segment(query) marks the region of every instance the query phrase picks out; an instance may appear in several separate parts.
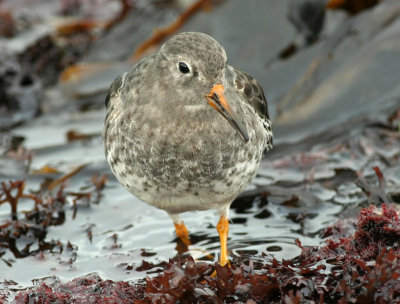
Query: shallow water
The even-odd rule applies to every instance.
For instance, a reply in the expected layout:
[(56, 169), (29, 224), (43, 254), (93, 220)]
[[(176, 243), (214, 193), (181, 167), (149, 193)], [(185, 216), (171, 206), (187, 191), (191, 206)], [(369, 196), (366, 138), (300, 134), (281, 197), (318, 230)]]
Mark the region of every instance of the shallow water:
[[(94, 173), (106, 174), (109, 180), (98, 204), (80, 205), (74, 220), (71, 197), (66, 207), (66, 219), (63, 225), (49, 227), (46, 240), (58, 240), (65, 245), (68, 241), (76, 248), (72, 253), (65, 249), (62, 254), (45, 252), (39, 255), (16, 259), (10, 251), (1, 257), (12, 266), (1, 265), (4, 280), (17, 281), (19, 287), (31, 285), (32, 279), (53, 276), (66, 280), (94, 272), (105, 278), (116, 280), (136, 280), (154, 272), (158, 267), (151, 268), (148, 273), (135, 270), (144, 260), (156, 264), (175, 256), (177, 243), (171, 219), (165, 212), (141, 202), (126, 191), (113, 177), (103, 157), (99, 135), (87, 141), (67, 143), (61, 137), (72, 125), (79, 130), (100, 127), (100, 118), (89, 112), (87, 117), (68, 121), (53, 118), (46, 123), (46, 127), (35, 121), (14, 131), (27, 137), (26, 147), (33, 151), (32, 171), (46, 165), (50, 165), (62, 171), (69, 171), (78, 164), (89, 163), (84, 169), (68, 181), (66, 191), (77, 191), (88, 183)], [(355, 156), (356, 149), (346, 145), (352, 139), (359, 145), (368, 139), (360, 127), (355, 139), (343, 135), (341, 148), (336, 143), (317, 146), (310, 152), (288, 154), (280, 156), (272, 155), (263, 162), (257, 178), (232, 206), (228, 246), (232, 257), (250, 257), (255, 260), (268, 258), (291, 259), (301, 252), (294, 242), (297, 237), (305, 246), (317, 245), (323, 242), (318, 233), (341, 217), (349, 216), (366, 203), (366, 198), (359, 187), (355, 186), (355, 170), (364, 170), (363, 174), (373, 177), (371, 166), (378, 165), (388, 179), (388, 187), (394, 191), (399, 191), (400, 165), (388, 166), (384, 163), (400, 157), (400, 145), (398, 141), (388, 142), (387, 146), (376, 147), (376, 142), (369, 142), (368, 147), (374, 151), (382, 149), (390, 156), (383, 162), (363, 152)], [(190, 232), (193, 243), (189, 252), (197, 259), (215, 261), (219, 252), (218, 236), (215, 228), (218, 218), (216, 211), (187, 212), (181, 216)], [(41, 145), (29, 139), (47, 128), (51, 120), (54, 125), (54, 145), (43, 138)], [(45, 177), (38, 175), (29, 175), (26, 190), (36, 190)], [(32, 202), (26, 201), (17, 206), (22, 218), (22, 211), (32, 209)], [(3, 205), (0, 211), (1, 222), (10, 218), (8, 207)], [(77, 255), (73, 262), (69, 263), (74, 251)], [(92, 242), (88, 236), (88, 228), (92, 234)], [(21, 241), (20, 249), (26, 242)]]
[[(259, 79), (266, 91), (273, 113), (276, 148), (265, 157), (257, 176), (247, 190), (232, 205), (228, 246), (232, 259), (238, 257), (290, 259), (301, 253), (294, 241), (298, 238), (304, 246), (322, 244), (319, 232), (339, 219), (356, 214), (358, 209), (367, 204), (367, 197), (355, 183), (358, 170), (372, 183), (377, 183), (372, 166), (379, 166), (386, 179), (386, 186), (390, 193), (400, 192), (400, 142), (395, 129), (398, 118), (391, 123), (387, 120), (399, 107), (400, 92), (398, 82), (399, 71), (395, 65), (386, 75), (391, 81), (377, 82), (374, 91), (365, 91), (371, 99), (351, 103), (372, 80), (361, 73), (355, 79), (357, 87), (349, 80), (345, 94), (339, 89), (330, 95), (317, 94), (302, 103), (294, 101), (289, 110), (279, 102), (307, 68), (309, 62), (320, 55), (331, 37), (325, 37), (321, 42), (301, 51), (289, 60), (266, 67), (275, 54), (293, 39), (295, 32), (285, 20), (286, 1), (281, 1), (270, 9), (271, 2), (250, 2), (248, 11), (261, 16), (245, 26), (257, 27), (259, 33), (239, 46), (235, 40), (246, 41), (246, 28), (239, 30), (239, 24), (233, 23), (231, 28), (217, 26), (229, 21), (227, 12), (237, 13), (244, 10), (242, 2), (233, 1), (222, 4), (211, 12), (198, 14), (185, 25), (186, 30), (200, 30), (211, 32), (226, 48), (232, 64), (245, 68)], [(79, 202), (75, 219), (72, 196), (67, 196), (66, 219), (62, 225), (49, 227), (45, 240), (59, 240), (64, 246), (63, 253), (44, 251), (39, 254), (17, 259), (10, 250), (0, 257), (1, 282), (14, 281), (12, 288), (22, 288), (32, 284), (33, 280), (52, 276), (67, 280), (90, 273), (97, 273), (104, 278), (116, 280), (137, 280), (155, 272), (158, 268), (153, 266), (148, 272), (135, 270), (144, 260), (156, 264), (177, 256), (177, 242), (171, 220), (165, 212), (147, 205), (131, 195), (115, 180), (104, 159), (100, 134), (105, 113), (102, 89), (106, 79), (114, 77), (115, 67), (122, 68), (125, 64), (119, 63), (106, 73), (70, 86), (55, 86), (45, 92), (43, 103), (47, 110), (44, 114), (12, 129), (11, 133), (25, 138), (23, 146), (33, 154), (29, 172), (24, 174), (22, 168), (5, 167), (10, 158), (0, 158), (1, 181), (12, 179), (26, 179), (26, 192), (38, 190), (45, 178), (56, 178), (85, 163), (84, 169), (67, 181), (65, 191), (77, 191), (90, 184), (90, 178), (95, 174), (106, 174), (108, 179), (98, 204)], [(214, 210), (186, 213), (181, 216), (189, 230), (193, 244), (188, 252), (197, 259), (217, 261), (220, 244), (215, 227), (219, 218)], [(335, 85), (335, 79), (340, 79), (343, 71), (324, 64), (314, 82), (316, 91)], [(381, 45), (378, 38), (376, 46), (369, 41), (365, 53), (372, 48), (375, 55), (383, 60), (377, 71), (397, 52), (397, 45)], [(366, 13), (385, 17), (388, 11), (400, 8), (396, 1), (385, 1), (382, 7)], [(335, 60), (346, 68), (347, 56), (344, 50), (348, 45), (348, 41), (333, 51)], [(90, 135), (91, 139), (68, 142), (65, 135), (71, 129)], [(24, 199), (18, 206), (19, 218), (24, 218), (23, 212), (32, 209), (33, 202)], [(91, 108), (81, 112), (82, 99), (72, 97), (77, 92), (91, 99)], [(10, 219), (9, 205), (0, 205), (0, 224)], [(284, 31), (279, 35), (266, 20), (265, 15), (282, 24)], [(33, 172), (45, 166), (56, 168), (60, 174), (37, 174)], [(360, 32), (376, 30), (376, 38), (383, 30), (368, 24), (358, 28)], [(396, 35), (400, 33), (399, 20), (395, 15), (390, 28)], [(358, 63), (367, 69), (375, 67), (359, 53)], [(295, 109), (303, 106), (309, 115), (307, 119), (297, 116)], [(19, 239), (17, 248), (23, 248), (31, 239)], [(352, 19), (353, 25), (364, 21), (363, 16)], [(205, 23), (211, 15), (215, 23)], [(71, 251), (65, 246), (69, 242), (73, 245)], [(31, 250), (37, 249), (38, 245), (33, 243)], [(380, 103), (385, 92), (385, 104)], [(278, 112), (279, 105), (285, 114)], [(349, 51), (353, 51), (354, 46), (350, 44)]]

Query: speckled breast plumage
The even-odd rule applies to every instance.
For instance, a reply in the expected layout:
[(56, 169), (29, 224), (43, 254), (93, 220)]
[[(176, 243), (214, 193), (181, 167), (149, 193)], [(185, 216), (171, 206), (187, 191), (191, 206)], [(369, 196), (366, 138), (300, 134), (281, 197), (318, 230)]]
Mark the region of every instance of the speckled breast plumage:
[[(256, 130), (250, 133), (250, 142), (245, 145), (230, 127), (226, 125), (226, 136), (218, 140), (206, 131), (181, 137), (177, 142), (163, 134), (163, 126), (149, 128), (145, 123), (140, 130), (135, 130), (129, 123), (128, 114), (117, 114), (113, 108), (108, 113), (108, 117), (120, 117), (108, 120), (106, 129), (107, 135), (104, 143), (107, 159), (113, 172), (122, 185), (141, 200), (172, 213), (176, 213), (192, 210), (204, 210), (217, 207), (233, 200), (248, 185), (255, 174), (266, 146), (266, 138), (256, 135)], [(181, 134), (186, 133), (187, 126), (177, 126), (177, 132)], [(253, 121), (257, 130), (263, 127), (261, 121)], [(131, 137), (124, 135), (121, 129), (125, 129)], [(221, 124), (229, 124), (222, 120)], [(212, 144), (212, 149), (208, 148)]]

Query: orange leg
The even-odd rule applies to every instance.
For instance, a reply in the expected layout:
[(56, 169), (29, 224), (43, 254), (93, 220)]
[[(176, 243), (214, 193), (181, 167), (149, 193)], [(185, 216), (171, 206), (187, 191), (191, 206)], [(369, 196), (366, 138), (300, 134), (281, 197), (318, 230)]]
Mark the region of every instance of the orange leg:
[(227, 246), (227, 240), (229, 229), (229, 223), (228, 218), (222, 215), (217, 225), (217, 230), (219, 234), (221, 247), (221, 253), (219, 261), (219, 264), (223, 266), (228, 263), (229, 265)]
[(180, 224), (174, 223), (176, 234), (183, 243), (186, 247), (187, 246), (191, 245), (191, 242), (189, 236), (188, 230), (182, 221)]

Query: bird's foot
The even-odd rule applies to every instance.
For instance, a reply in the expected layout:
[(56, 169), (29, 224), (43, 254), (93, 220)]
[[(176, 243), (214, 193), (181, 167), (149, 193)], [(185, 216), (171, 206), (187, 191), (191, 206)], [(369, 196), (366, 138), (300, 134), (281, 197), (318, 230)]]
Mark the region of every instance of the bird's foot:
[[(188, 246), (192, 245), (189, 237), (189, 233), (186, 227), (183, 222), (180, 224), (174, 223), (176, 232), (176, 234), (180, 240), (186, 248), (186, 250), (182, 252), (184, 252), (188, 251)], [(179, 253), (179, 250), (178, 251)]]
[[(217, 230), (219, 234), (221, 246), (221, 254), (219, 260), (219, 264), (224, 267), (227, 263), (230, 268), (230, 263), (228, 258), (227, 241), (228, 234), (229, 230), (229, 221), (227, 217), (223, 216), (221, 216), (219, 221), (217, 225)], [(211, 277), (216, 277), (217, 273), (216, 269), (214, 271), (211, 275)]]

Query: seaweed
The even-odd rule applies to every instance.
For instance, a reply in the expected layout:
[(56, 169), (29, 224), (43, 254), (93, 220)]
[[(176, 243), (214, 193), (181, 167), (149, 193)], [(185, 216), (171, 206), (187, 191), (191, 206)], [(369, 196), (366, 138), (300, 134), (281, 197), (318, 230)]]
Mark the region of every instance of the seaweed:
[[(56, 180), (42, 184), (41, 189), (35, 192), (25, 193), (25, 181), (20, 180), (5, 182), (1, 182), (0, 193), (0, 204), (10, 203), (12, 219), (6, 221), (0, 225), (0, 257), (9, 267), (13, 262), (2, 258), (8, 249), (15, 258), (23, 258), (29, 256), (41, 255), (45, 252), (54, 252), (61, 253), (66, 250), (71, 252), (72, 256), (67, 263), (73, 263), (76, 258), (77, 247), (69, 242), (65, 244), (59, 240), (46, 240), (47, 231), (49, 226), (53, 226), (62, 225), (66, 220), (66, 213), (65, 209), (68, 204), (68, 200), (72, 200), (73, 214), (73, 218), (75, 217), (79, 206), (89, 206), (92, 204), (98, 204), (102, 196), (102, 191), (105, 186), (106, 180), (105, 176), (94, 175), (90, 181), (90, 185), (78, 192), (65, 191), (65, 181), (80, 170), (82, 166)], [(24, 218), (18, 220), (18, 202), (23, 199), (31, 199), (34, 203), (32, 209), (24, 212)], [(87, 231), (89, 241), (91, 238), (90, 226)]]

